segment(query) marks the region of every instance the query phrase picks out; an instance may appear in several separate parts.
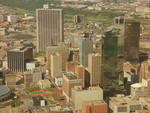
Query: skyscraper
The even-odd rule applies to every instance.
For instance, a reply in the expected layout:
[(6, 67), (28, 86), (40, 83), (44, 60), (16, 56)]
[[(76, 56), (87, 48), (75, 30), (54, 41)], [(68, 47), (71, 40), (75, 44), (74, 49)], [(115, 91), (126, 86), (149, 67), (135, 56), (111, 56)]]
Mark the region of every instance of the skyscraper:
[(104, 69), (103, 84), (104, 96), (114, 96), (114, 95), (122, 92), (123, 86), (123, 71), (121, 67), (123, 67), (123, 57), (121, 57), (118, 53), (118, 37), (115, 33), (114, 31), (110, 31), (105, 33), (105, 37), (103, 37), (103, 57), (104, 65)]
[(89, 34), (87, 33), (83, 34), (86, 36), (80, 38), (79, 41), (79, 59), (80, 65), (81, 63), (84, 67), (88, 67), (88, 54), (92, 53), (93, 51), (93, 43), (89, 37)]
[(7, 57), (8, 67), (10, 71), (15, 72), (24, 72), (26, 69), (26, 65), (27, 61), (31, 60), (32, 58), (33, 60), (33, 49), (29, 47), (25, 47), (19, 46), (21, 47), (17, 47), (8, 51), (7, 52)]
[(46, 67), (48, 70), (51, 69), (51, 53), (60, 53), (62, 57), (62, 69), (65, 69), (66, 67), (66, 62), (68, 61), (69, 55), (69, 48), (65, 45), (61, 45), (63, 46), (49, 46), (47, 47), (46, 56), (47, 62), (46, 63)]
[(63, 14), (63, 10), (61, 9), (49, 9), (49, 7), (45, 5), (44, 4), (44, 8), (42, 9), (38, 9), (36, 10), (37, 28), (37, 51), (46, 51), (46, 47), (49, 46), (57, 45), (58, 42), (62, 42), (64, 39), (64, 31)]
[(125, 60), (130, 62), (134, 62), (139, 60), (138, 54), (139, 50), (139, 46), (140, 30), (140, 22), (128, 21), (129, 22), (125, 22), (124, 35), (124, 56)]
[(90, 75), (90, 86), (102, 86), (102, 79), (103, 75), (102, 64), (102, 57), (100, 53), (95, 53), (97, 54), (93, 53), (91, 54), (89, 54), (88, 57), (88, 68)]

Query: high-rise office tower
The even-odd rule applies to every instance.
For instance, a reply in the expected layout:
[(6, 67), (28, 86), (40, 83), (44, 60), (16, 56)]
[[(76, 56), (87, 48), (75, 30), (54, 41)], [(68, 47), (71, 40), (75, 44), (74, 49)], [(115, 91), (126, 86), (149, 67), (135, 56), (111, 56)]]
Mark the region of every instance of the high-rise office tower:
[(82, 86), (84, 89), (85, 85), (85, 69), (83, 65), (78, 65), (75, 67), (75, 71), (77, 78), (81, 78), (82, 80)]
[(62, 42), (64, 39), (64, 31), (63, 14), (63, 10), (61, 9), (49, 9), (49, 6), (45, 4), (43, 9), (38, 9), (36, 10), (37, 28), (37, 51), (46, 51), (46, 47), (49, 46), (57, 45), (58, 42)]
[(89, 54), (88, 57), (88, 70), (90, 74), (90, 86), (102, 86), (102, 80), (103, 82), (102, 77), (103, 77), (102, 62), (102, 57), (100, 53), (91, 53), (93, 54)]
[(33, 49), (29, 47), (17, 47), (8, 51), (7, 52), (7, 57), (8, 67), (10, 71), (15, 72), (24, 72), (26, 69), (26, 64), (29, 60), (33, 59)]
[(57, 77), (61, 77), (62, 67), (62, 57), (60, 53), (51, 53), (51, 77), (53, 78)]
[(140, 22), (128, 21), (129, 22), (125, 22), (124, 35), (124, 59), (127, 61), (131, 62), (135, 62), (139, 60), (138, 54), (139, 50), (139, 46), (140, 30)]
[(118, 50), (119, 50), (118, 43), (118, 37), (114, 32), (110, 31), (105, 33), (105, 37), (103, 37), (103, 55), (104, 69), (103, 84), (104, 96), (114, 96), (114, 95), (122, 92), (123, 86), (123, 71), (121, 67), (123, 67), (123, 57), (118, 54), (119, 53)]
[(79, 40), (79, 59), (80, 65), (81, 63), (84, 67), (88, 67), (88, 54), (92, 53), (93, 51), (93, 43), (91, 39), (90, 37), (89, 39), (89, 33), (85, 33), (83, 38), (82, 36)]
[(67, 46), (63, 45), (64, 46), (51, 46), (47, 47), (46, 56), (47, 62), (46, 63), (46, 67), (48, 70), (51, 69), (51, 53), (60, 53), (62, 57), (62, 69), (65, 69), (66, 67), (66, 62), (68, 61), (69, 55), (69, 48)]

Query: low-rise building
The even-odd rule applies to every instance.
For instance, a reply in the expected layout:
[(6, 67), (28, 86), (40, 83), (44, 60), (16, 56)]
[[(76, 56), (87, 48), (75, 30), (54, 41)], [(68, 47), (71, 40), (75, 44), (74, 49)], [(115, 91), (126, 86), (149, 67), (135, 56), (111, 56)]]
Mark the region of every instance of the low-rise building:
[(119, 96), (117, 97), (110, 97), (109, 104), (110, 110), (111, 108), (113, 112), (116, 113), (128, 113), (135, 112), (137, 110), (142, 110), (143, 109), (143, 105), (137, 100), (138, 99), (131, 96)]
[(14, 74), (7, 74), (5, 78), (5, 82), (7, 86), (17, 85), (16, 84), (17, 80), (16, 79), (16, 75)]
[(35, 69), (38, 65), (39, 67), (39, 62), (35, 61), (30, 61), (32, 62), (27, 62), (26, 65), (26, 70), (30, 70)]
[(139, 100), (143, 105), (143, 106), (149, 110), (150, 110), (150, 96), (146, 96), (148, 97), (140, 97)]
[(136, 110), (135, 113), (150, 113), (150, 110)]
[(42, 89), (46, 88), (51, 87), (51, 84), (49, 80), (47, 79), (45, 80), (39, 80), (39, 83)]
[(72, 110), (70, 108), (66, 107), (58, 106), (54, 106), (56, 107), (50, 107), (49, 109), (49, 113), (72, 113)]
[(31, 101), (33, 106), (45, 106), (47, 103), (45, 99), (41, 96), (36, 96), (38, 97), (31, 97)]
[(103, 100), (103, 90), (99, 87), (98, 86), (94, 87), (89, 87), (89, 89), (87, 90), (82, 90), (82, 86), (74, 86), (76, 87), (72, 88), (72, 92), (71, 96), (73, 109), (76, 111), (82, 110), (82, 102), (87, 101), (99, 100)]
[(0, 68), (0, 78), (3, 77), (1, 78), (5, 77), (6, 73), (7, 75), (9, 71), (7, 68)]
[(131, 85), (131, 95), (135, 97), (139, 97), (146, 96), (150, 94), (150, 79), (149, 78), (147, 79), (142, 79), (142, 83), (136, 83)]
[(8, 15), (7, 17), (7, 21), (12, 22), (17, 22), (17, 18), (16, 15)]
[(33, 81), (33, 76), (32, 72), (24, 72), (24, 83), (26, 84), (34, 82)]
[(131, 95), (135, 97), (146, 96), (147, 96), (148, 92), (148, 88), (145, 84), (139, 83), (134, 83), (136, 84), (132, 84), (131, 87)]
[(95, 100), (93, 101), (86, 101), (82, 102), (82, 111), (85, 113), (108, 113), (108, 108), (106, 107), (108, 107), (106, 102), (103, 100)]
[(42, 72), (38, 71), (34, 71), (33, 74), (33, 82), (39, 82), (39, 80), (42, 80)]
[(3, 36), (7, 35), (7, 29), (5, 28), (0, 28), (0, 35), (4, 35)]
[(63, 85), (63, 78), (61, 77), (55, 77), (55, 84), (60, 87), (61, 86)]
[(35, 82), (39, 82), (39, 80), (42, 80), (42, 73), (38, 71), (28, 71), (24, 72), (24, 82), (25, 84)]

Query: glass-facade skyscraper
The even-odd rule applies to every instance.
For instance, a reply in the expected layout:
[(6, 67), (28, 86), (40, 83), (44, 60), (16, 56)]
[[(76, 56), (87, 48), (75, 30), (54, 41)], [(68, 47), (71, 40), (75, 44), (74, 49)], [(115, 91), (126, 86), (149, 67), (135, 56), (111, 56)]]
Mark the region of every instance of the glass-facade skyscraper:
[(84, 67), (88, 67), (88, 54), (89, 54), (93, 52), (93, 43), (90, 37), (89, 39), (89, 36), (86, 36), (86, 34), (90, 35), (87, 33), (86, 33), (85, 36), (80, 38), (79, 41), (79, 59), (80, 65), (81, 63)]
[(122, 49), (119, 45), (118, 42), (119, 44), (117, 33), (116, 31), (110, 31), (105, 33), (105, 37), (103, 37), (103, 55), (104, 71), (103, 84), (104, 96), (108, 97), (110, 96), (114, 96), (114, 95), (122, 93), (123, 85), (123, 55), (121, 53)]

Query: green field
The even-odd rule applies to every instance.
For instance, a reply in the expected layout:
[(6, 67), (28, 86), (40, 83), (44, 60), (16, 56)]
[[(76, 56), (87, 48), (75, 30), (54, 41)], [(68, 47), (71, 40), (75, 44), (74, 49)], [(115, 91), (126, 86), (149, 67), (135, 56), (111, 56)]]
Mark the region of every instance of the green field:
[[(24, 15), (26, 13), (30, 15), (31, 15), (35, 16), (36, 12), (35, 12), (37, 8), (41, 8), (44, 6), (42, 5), (48, 3), (52, 4), (51, 3), (55, 5), (57, 4), (57, 6), (51, 6), (51, 8), (60, 8), (64, 10), (64, 20), (67, 22), (73, 22), (74, 15), (79, 14), (85, 15), (86, 20), (89, 21), (100, 22), (105, 24), (109, 24), (113, 22), (114, 17), (118, 16), (122, 16), (126, 15), (124, 13), (120, 13), (119, 10), (110, 10), (96, 11), (92, 11), (85, 9), (74, 9), (69, 7), (67, 8), (63, 8), (58, 6), (58, 3), (60, 6), (61, 2), (58, 0), (0, 0), (0, 4), (4, 5), (5, 6), (9, 6), (8, 9), (10, 11), (14, 12), (18, 15)], [(85, 3), (85, 4), (89, 6), (93, 4), (89, 2)]]

